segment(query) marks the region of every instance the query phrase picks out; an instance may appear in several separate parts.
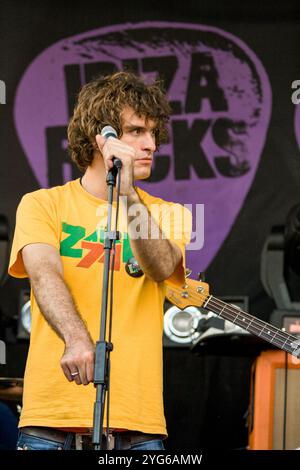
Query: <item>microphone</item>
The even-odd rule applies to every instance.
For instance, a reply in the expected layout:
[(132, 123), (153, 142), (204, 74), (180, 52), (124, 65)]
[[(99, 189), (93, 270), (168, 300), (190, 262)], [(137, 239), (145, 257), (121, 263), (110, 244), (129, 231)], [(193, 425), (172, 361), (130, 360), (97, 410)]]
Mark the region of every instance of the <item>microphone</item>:
[[(105, 138), (106, 139), (110, 138), (108, 137), (118, 138), (116, 130), (111, 126), (107, 125), (106, 127), (105, 125), (101, 131), (101, 136)], [(115, 157), (112, 158), (113, 164), (114, 166), (119, 169), (122, 167), (122, 163), (121, 160)]]
[(116, 130), (111, 126), (107, 125), (106, 126), (105, 125), (101, 131), (101, 135), (106, 139), (110, 137), (117, 138), (117, 134)]

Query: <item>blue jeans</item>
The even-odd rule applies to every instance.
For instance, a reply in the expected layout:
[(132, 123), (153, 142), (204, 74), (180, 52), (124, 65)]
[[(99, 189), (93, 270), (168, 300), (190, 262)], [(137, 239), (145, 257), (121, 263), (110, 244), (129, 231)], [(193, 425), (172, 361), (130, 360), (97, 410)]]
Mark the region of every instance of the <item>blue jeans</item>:
[[(64, 444), (47, 439), (29, 435), (21, 431), (20, 430), (17, 445), (17, 449), (20, 450), (75, 450), (74, 437), (72, 433), (66, 433), (69, 437)], [(129, 450), (164, 450), (164, 446), (161, 439), (154, 439), (154, 440), (142, 442), (131, 446)], [(118, 438), (116, 438), (115, 445), (115, 450), (122, 450), (122, 447), (118, 443)]]
[(0, 402), (0, 450), (11, 450), (15, 449), (16, 444), (18, 435), (18, 420), (11, 409), (6, 403)]

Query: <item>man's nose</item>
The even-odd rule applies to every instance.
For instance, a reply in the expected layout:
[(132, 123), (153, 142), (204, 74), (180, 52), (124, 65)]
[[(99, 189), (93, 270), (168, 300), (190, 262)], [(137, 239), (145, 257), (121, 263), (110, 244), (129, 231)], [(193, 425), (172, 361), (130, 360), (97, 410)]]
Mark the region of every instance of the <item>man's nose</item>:
[(149, 150), (151, 150), (153, 153), (156, 149), (155, 136), (150, 132), (148, 132), (144, 134), (143, 144), (143, 148)]

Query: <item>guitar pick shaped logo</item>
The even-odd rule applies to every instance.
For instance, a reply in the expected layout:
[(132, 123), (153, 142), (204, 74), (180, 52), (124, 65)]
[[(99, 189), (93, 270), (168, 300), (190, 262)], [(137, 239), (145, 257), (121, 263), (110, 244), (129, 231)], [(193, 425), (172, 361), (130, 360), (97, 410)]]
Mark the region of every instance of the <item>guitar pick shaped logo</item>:
[[(59, 41), (42, 52), (28, 67), (18, 87), (15, 103), (15, 122), (18, 134), (26, 156), (39, 183), (44, 187), (60, 184), (77, 175), (66, 156), (66, 127), (74, 105), (76, 95), (81, 85), (100, 74), (105, 74), (122, 69), (130, 69), (152, 78), (162, 76), (173, 111), (170, 123), (170, 141), (161, 147), (155, 159), (151, 179), (141, 184), (144, 189), (165, 199), (192, 205), (194, 211), (197, 204), (204, 204), (205, 212), (204, 225), (195, 214), (194, 237), (187, 255), (187, 264), (196, 271), (205, 269), (216, 254), (230, 230), (243, 204), (256, 172), (263, 148), (269, 123), (271, 107), (271, 91), (267, 75), (260, 61), (244, 42), (223, 30), (203, 25), (161, 22), (147, 22), (102, 28)], [(199, 238), (204, 229), (204, 248), (199, 252)]]

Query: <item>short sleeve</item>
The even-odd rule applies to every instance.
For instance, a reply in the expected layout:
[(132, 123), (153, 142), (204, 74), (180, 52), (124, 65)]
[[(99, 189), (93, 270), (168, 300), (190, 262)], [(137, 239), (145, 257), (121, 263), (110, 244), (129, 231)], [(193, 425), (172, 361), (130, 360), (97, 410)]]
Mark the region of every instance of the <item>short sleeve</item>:
[(10, 258), (9, 267), (8, 271), (11, 276), (24, 279), (27, 275), (23, 261), (21, 251), (26, 245), (36, 243), (44, 243), (49, 244), (59, 249), (59, 235), (56, 215), (53, 202), (50, 197), (46, 197), (46, 190), (40, 190), (33, 193), (26, 194), (22, 199), (18, 207), (16, 215), (16, 223)]

